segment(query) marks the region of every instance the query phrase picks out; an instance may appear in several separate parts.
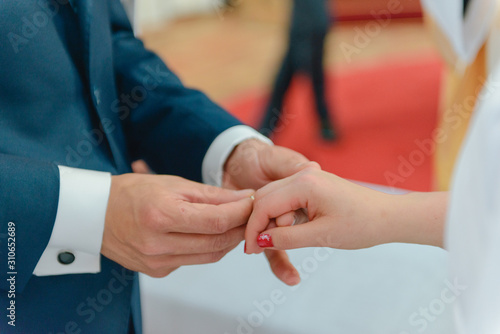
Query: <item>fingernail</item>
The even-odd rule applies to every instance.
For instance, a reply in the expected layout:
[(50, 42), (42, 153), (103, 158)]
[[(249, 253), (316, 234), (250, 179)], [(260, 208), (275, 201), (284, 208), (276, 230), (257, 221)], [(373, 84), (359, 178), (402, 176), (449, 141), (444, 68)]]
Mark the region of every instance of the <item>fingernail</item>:
[(246, 245), (246, 241), (244, 244), (244, 252), (246, 255), (246, 248), (247, 250)]
[(265, 248), (274, 247), (271, 235), (267, 234), (261, 234), (257, 239), (258, 246), (262, 248)]
[(300, 168), (299, 167), (303, 166), (309, 162), (302, 162), (297, 164), (296, 163), (296, 168)]
[(285, 274), (284, 279), (285, 283), (291, 286), (293, 286), (299, 284), (301, 280), (300, 276), (298, 272), (294, 270), (290, 270)]
[(301, 281), (300, 277), (294, 276), (288, 279), (288, 283), (290, 286), (294, 286), (300, 283)]

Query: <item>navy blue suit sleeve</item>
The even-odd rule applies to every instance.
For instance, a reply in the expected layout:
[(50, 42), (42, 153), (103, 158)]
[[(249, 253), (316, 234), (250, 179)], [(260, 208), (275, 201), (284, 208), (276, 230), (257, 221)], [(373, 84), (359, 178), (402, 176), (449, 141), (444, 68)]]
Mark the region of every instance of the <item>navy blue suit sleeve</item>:
[[(48, 244), (55, 220), (57, 210), (59, 193), (59, 171), (56, 164), (4, 154), (0, 154), (0, 272), (0, 289), (8, 290), (9, 286), (7, 280), (9, 271), (17, 272), (16, 279), (16, 292), (21, 292), (30, 278), (39, 259)], [(8, 261), (9, 249), (15, 242), (15, 263), (14, 268), (9, 268)], [(15, 240), (9, 239), (8, 230), (9, 222), (15, 223)]]
[(109, 0), (113, 34), (113, 56), (118, 93), (121, 103), (114, 107), (124, 121), (124, 128), (130, 155), (134, 159), (143, 158), (157, 173), (177, 175), (197, 181), (201, 181), (201, 167), (203, 158), (212, 141), (222, 132), (230, 127), (241, 123), (213, 102), (204, 94), (196, 90), (186, 88), (177, 77), (156, 54), (146, 50), (142, 42), (134, 37), (129, 21), (119, 0)]

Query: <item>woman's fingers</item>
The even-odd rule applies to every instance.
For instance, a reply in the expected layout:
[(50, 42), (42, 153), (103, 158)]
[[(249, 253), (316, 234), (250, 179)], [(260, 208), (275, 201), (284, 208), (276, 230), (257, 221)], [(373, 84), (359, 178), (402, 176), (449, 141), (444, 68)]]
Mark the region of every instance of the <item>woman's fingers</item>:
[(327, 232), (329, 228), (331, 228), (327, 218), (319, 218), (310, 223), (296, 226), (280, 227), (264, 231), (258, 236), (257, 241), (260, 248), (266, 249), (272, 249), (283, 250), (307, 247), (320, 247), (329, 246), (331, 242)]
[[(293, 183), (289, 183), (280, 188), (274, 190), (263, 197), (257, 196), (254, 204), (254, 208), (247, 225), (245, 236), (248, 254), (257, 253), (261, 251), (256, 241), (259, 233), (267, 229), (269, 224), (272, 219), (294, 211), (306, 206), (307, 202), (304, 196), (304, 191), (301, 186)], [(287, 221), (290, 226), (294, 219), (289, 215), (283, 218), (283, 225)]]
[(288, 212), (276, 218), (276, 224), (279, 228), (280, 227), (292, 226), (296, 220), (295, 212)]
[(290, 184), (296, 184), (301, 182), (301, 177), (309, 173), (320, 170), (319, 164), (315, 162), (309, 162), (299, 167), (302, 169), (297, 173), (291, 176), (269, 183), (263, 187), (259, 189), (256, 195), (256, 198), (261, 198), (266, 196), (274, 191), (283, 187)]
[[(282, 215), (276, 218), (276, 225), (280, 227), (282, 227), (298, 225), (305, 223), (309, 221), (308, 213), (308, 209), (301, 209), (303, 208), (296, 210), (293, 212), (289, 212)], [(272, 229), (269, 225), (267, 229)]]

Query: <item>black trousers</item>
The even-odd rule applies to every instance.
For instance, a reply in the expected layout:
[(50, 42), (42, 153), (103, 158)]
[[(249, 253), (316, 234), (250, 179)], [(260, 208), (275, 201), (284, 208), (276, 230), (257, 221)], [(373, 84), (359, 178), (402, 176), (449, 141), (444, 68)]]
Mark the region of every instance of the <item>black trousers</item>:
[(283, 112), (283, 104), (287, 91), (294, 76), (298, 73), (302, 73), (310, 78), (313, 88), (316, 107), (316, 111), (319, 117), (320, 121), (331, 123), (325, 96), (325, 83), (323, 66), (324, 42), (326, 36), (326, 32), (322, 33), (317, 33), (305, 34), (301, 36), (291, 36), (289, 46), (278, 74), (273, 89), (260, 130), (263, 134), (268, 135), (274, 131), (280, 122)]

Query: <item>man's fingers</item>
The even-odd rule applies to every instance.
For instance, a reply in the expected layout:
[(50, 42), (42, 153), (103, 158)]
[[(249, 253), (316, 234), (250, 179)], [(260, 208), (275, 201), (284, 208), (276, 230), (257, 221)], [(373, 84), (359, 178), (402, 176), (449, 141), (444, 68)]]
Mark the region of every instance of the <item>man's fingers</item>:
[(220, 251), (239, 244), (244, 238), (245, 226), (240, 226), (221, 234), (200, 234), (172, 233), (162, 234), (153, 240), (148, 241), (144, 251), (145, 255), (171, 255), (192, 254), (211, 253)]
[(233, 190), (225, 189), (213, 186), (195, 183), (193, 181), (193, 187), (185, 192), (186, 197), (187, 201), (195, 203), (216, 204), (214, 205), (237, 201), (242, 199), (251, 197), (255, 192), (255, 191), (251, 189), (239, 190)]
[(150, 256), (143, 260), (144, 268), (142, 272), (153, 277), (163, 277), (167, 275), (172, 271), (172, 266), (174, 268), (187, 265), (195, 265), (213, 263), (220, 261), (223, 257), (238, 245), (234, 245), (218, 252), (199, 254), (177, 255), (168, 255)]
[(178, 205), (179, 214), (175, 221), (175, 225), (171, 227), (171, 232), (202, 234), (222, 234), (232, 229), (246, 224), (252, 211), (253, 201), (250, 197), (238, 201), (217, 205), (183, 202)]
[(134, 173), (146, 174), (150, 174), (154, 173), (152, 171), (144, 160), (137, 160), (132, 163), (132, 169)]
[(266, 250), (265, 254), (268, 259), (271, 269), (277, 278), (286, 284), (292, 286), (298, 284), (300, 281), (300, 276), (298, 272), (289, 260), (288, 256), (285, 251), (273, 250)]
[[(309, 220), (307, 212), (307, 209), (298, 209), (293, 212), (289, 212), (282, 215), (276, 218), (275, 220), (278, 227), (284, 227), (288, 226), (299, 225), (308, 222)], [(267, 229), (271, 229), (271, 225), (270, 227), (269, 225)]]

